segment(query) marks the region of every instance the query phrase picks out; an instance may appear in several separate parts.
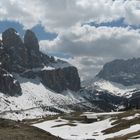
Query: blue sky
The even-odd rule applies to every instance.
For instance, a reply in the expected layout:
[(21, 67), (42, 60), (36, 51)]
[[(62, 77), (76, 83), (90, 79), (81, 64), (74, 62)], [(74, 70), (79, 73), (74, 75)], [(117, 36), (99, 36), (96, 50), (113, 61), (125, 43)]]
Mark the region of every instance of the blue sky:
[(109, 22), (105, 22), (99, 23), (94, 22), (86, 23), (92, 26), (98, 27), (102, 26), (111, 27), (121, 27), (125, 28), (129, 27), (133, 29), (140, 29), (140, 25), (134, 25), (128, 24), (126, 23), (124, 18), (120, 18)]
[[(24, 29), (23, 25), (17, 22), (13, 21), (3, 20), (4, 21), (0, 21), (0, 33), (1, 33), (7, 29), (7, 28), (11, 28), (11, 27), (17, 30), (17, 31), (21, 36), (25, 36), (24, 35), (26, 29)], [(46, 32), (43, 27), (39, 24), (38, 24), (32, 28), (30, 29), (33, 31), (34, 31), (39, 41), (40, 40), (52, 40), (57, 37), (57, 34), (56, 33)]]
[[(126, 23), (125, 24), (124, 18), (122, 18), (108, 22), (97, 23), (95, 22), (85, 23), (91, 26), (99, 27), (103, 26), (108, 27), (121, 27), (125, 28), (129, 27), (133, 29), (140, 29), (140, 26), (134, 25), (130, 25)], [(46, 32), (44, 28), (41, 24), (37, 24), (37, 25), (31, 28), (31, 30), (35, 32), (36, 36), (37, 36), (39, 41), (42, 40), (52, 40), (56, 38), (57, 37), (57, 33), (50, 32)], [(15, 21), (14, 21), (2, 20), (4, 21), (0, 21), (0, 33), (1, 33), (8, 28), (12, 28), (11, 27), (17, 30), (21, 36), (24, 36), (25, 30), (23, 25)], [(85, 25), (84, 23), (83, 25)]]

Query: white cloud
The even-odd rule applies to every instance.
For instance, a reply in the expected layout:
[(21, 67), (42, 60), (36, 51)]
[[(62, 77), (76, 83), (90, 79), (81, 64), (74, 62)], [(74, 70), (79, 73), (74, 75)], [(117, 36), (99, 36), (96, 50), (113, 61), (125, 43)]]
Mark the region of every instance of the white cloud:
[(123, 28), (119, 27), (120, 28), (114, 27), (98, 27), (98, 28), (86, 25), (84, 26), (77, 26), (70, 28), (67, 32), (60, 35), (55, 39), (52, 41), (48, 41), (44, 40), (40, 41), (41, 50), (42, 49), (48, 51), (53, 51), (60, 52), (69, 53), (74, 56), (98, 56), (107, 57), (105, 56), (120, 58), (126, 58), (135, 56), (139, 56), (140, 48), (140, 35), (139, 30), (135, 30), (127, 28)]
[(132, 1), (127, 1), (124, 6), (125, 10), (124, 18), (125, 16), (125, 21), (131, 25), (140, 25), (140, 18), (138, 18), (140, 14), (140, 1), (138, 0), (134, 0)]
[(82, 57), (76, 57), (67, 59), (63, 59), (65, 60), (72, 64), (73, 65), (77, 67), (80, 75), (81, 80), (90, 79), (91, 79), (100, 71), (102, 67), (105, 62), (105, 61), (108, 62), (108, 60), (105, 60), (101, 57), (84, 56)]
[(1, 21), (6, 20), (15, 21), (20, 23), (26, 28), (30, 28), (38, 24), (40, 20), (40, 9), (41, 7), (38, 8), (37, 5), (35, 8), (35, 2), (31, 0), (32, 1), (22, 0), (24, 1), (14, 0), (1, 0), (0, 3), (0, 19)]
[(130, 1), (128, 0), (124, 2), (124, 0), (118, 0), (114, 1), (110, 0), (97, 0), (99, 1), (91, 0), (38, 0), (21, 0), (23, 1), (15, 0), (1, 0), (0, 3), (0, 20), (5, 20), (5, 19), (17, 21), (24, 25), (25, 28), (29, 28), (34, 26), (39, 23), (41, 23), (45, 28), (47, 30), (59, 32), (65, 31), (73, 26), (74, 26), (79, 23), (80, 24), (91, 21), (102, 22), (114, 20), (119, 18), (124, 17), (126, 22), (130, 24), (140, 24), (139, 13), (140, 15), (140, 8), (138, 7), (139, 1)]
[(74, 59), (69, 59), (68, 61), (73, 64), (79, 68), (79, 71), (83, 79), (88, 78), (92, 76), (94, 77), (99, 71), (105, 63), (114, 59), (125, 58), (123, 59), (134, 57), (138, 57), (140, 56), (139, 51), (140, 53), (140, 35), (139, 30), (134, 30), (129, 28), (113, 27), (115, 28), (109, 27), (100, 27), (96, 28), (91, 26), (86, 25), (84, 26), (76, 26), (71, 28), (64, 33), (60, 35), (55, 39), (52, 41), (46, 41), (44, 40), (40, 41), (41, 50), (43, 50), (43, 52), (53, 52), (53, 51), (57, 52), (70, 53), (73, 57), (74, 55)]
[(74, 59), (69, 59), (70, 62), (79, 66), (80, 74), (84, 77), (88, 77), (97, 73), (104, 63), (108, 61), (116, 58), (120, 58), (139, 57), (140, 47), (140, 35), (139, 30), (131, 30), (128, 28), (121, 28), (101, 27), (97, 28), (88, 26), (81, 27), (81, 24), (86, 23), (92, 21), (100, 23), (119, 19), (120, 18), (124, 18), (125, 22), (130, 25), (140, 25), (140, 17), (139, 19), (140, 12), (139, 1), (135, 0), (114, 0), (116, 1), (108, 0), (51, 0), (0, 0), (0, 20), (9, 20), (16, 21), (22, 24), (26, 28), (31, 28), (39, 23), (47, 30), (58, 33), (58, 37), (52, 41), (45, 40), (40, 42), (41, 48), (42, 50), (47, 52), (50, 51), (58, 51), (66, 53), (69, 53), (74, 56)]

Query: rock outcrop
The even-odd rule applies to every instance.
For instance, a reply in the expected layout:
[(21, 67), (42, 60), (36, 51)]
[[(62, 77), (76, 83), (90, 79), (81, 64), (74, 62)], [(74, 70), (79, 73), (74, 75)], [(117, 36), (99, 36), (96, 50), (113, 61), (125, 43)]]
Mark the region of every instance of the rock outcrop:
[(5, 70), (1, 68), (0, 69), (0, 92), (11, 95), (11, 96), (20, 95), (21, 95), (21, 88), (19, 82), (14, 78), (12, 74), (11, 74)]
[[(36, 36), (31, 30), (27, 30), (25, 34), (24, 39), (22, 39), (15, 29), (11, 28), (8, 29), (2, 33), (2, 41), (0, 41), (0, 68), (2, 69), (9, 74), (14, 72), (15, 73), (21, 76), (28, 78), (34, 78), (39, 77), (44, 85), (48, 88), (49, 88), (57, 92), (62, 92), (65, 90), (69, 89), (74, 91), (78, 91), (80, 88), (80, 79), (76, 68), (72, 66), (67, 63), (60, 60), (55, 60), (54, 58), (40, 52), (39, 49), (39, 45), (38, 40)], [(1, 81), (0, 86), (1, 84), (2, 90), (0, 90), (11, 95), (12, 95), (20, 93), (19, 89), (20, 85), (16, 83), (12, 85), (12, 81), (13, 80), (9, 78), (7, 82), (7, 78), (6, 80), (6, 84), (5, 85), (3, 85), (5, 82)], [(51, 70), (45, 70), (42, 68), (46, 67), (49, 67), (49, 66), (54, 68)], [(9, 86), (8, 82), (9, 82), (10, 82), (10, 89), (9, 90)], [(6, 89), (6, 85), (7, 84), (7, 91)], [(13, 89), (12, 91), (11, 86), (11, 84)], [(18, 87), (17, 89), (15, 88)]]
[(24, 37), (24, 44), (28, 51), (28, 58), (29, 62), (28, 60), (29, 66), (30, 68), (39, 67), (40, 67), (42, 63), (41, 62), (41, 54), (39, 50), (39, 45), (38, 40), (36, 36), (31, 30), (27, 30)]
[(23, 42), (16, 30), (12, 28), (10, 28), (8, 29), (2, 33), (2, 39), (3, 45), (6, 49), (7, 47), (7, 51), (8, 50), (14, 47), (18, 48), (23, 46)]
[(72, 66), (69, 67), (62, 68), (60, 68), (52, 70), (44, 70), (40, 71), (39, 76), (42, 80), (42, 83), (47, 87), (57, 92), (61, 92), (68, 89), (75, 91), (78, 91), (80, 88), (80, 79), (78, 75), (78, 72), (76, 68)]
[(10, 59), (10, 55), (8, 53), (7, 54), (5, 50), (1, 45), (0, 50), (0, 68), (1, 66), (4, 70), (5, 69), (9, 71), (10, 69), (10, 64), (11, 60)]
[(122, 60), (115, 60), (104, 65), (103, 69), (101, 70), (97, 76), (97, 77), (102, 78), (106, 80), (113, 81), (111, 82), (116, 82), (122, 84), (126, 86), (128, 86), (136, 84), (140, 84), (140, 58), (132, 58), (134, 59)]
[(1, 39), (0, 42), (0, 47), (2, 47), (2, 43), (3, 44)]
[(133, 93), (132, 97), (129, 99), (128, 104), (128, 108), (131, 109), (133, 108), (140, 109), (140, 92), (135, 92), (137, 93)]
[[(8, 61), (10, 67), (8, 67), (7, 71), (14, 72), (12, 71), (16, 72), (19, 71), (18, 67), (25, 67), (27, 64), (27, 62), (24, 62), (28, 59), (26, 47), (25, 49), (24, 44), (22, 40), (16, 30), (12, 28), (10, 28), (8, 29), (2, 33), (2, 39), (3, 47), (3, 51), (5, 56), (7, 55), (10, 61)], [(26, 54), (26, 56), (24, 55), (23, 57), (23, 54)]]

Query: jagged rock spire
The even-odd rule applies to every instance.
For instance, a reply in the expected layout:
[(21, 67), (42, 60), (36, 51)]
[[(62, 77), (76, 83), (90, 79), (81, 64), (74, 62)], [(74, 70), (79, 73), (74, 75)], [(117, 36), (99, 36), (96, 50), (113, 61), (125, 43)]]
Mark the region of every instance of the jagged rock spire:
[[(4, 74), (17, 73), (20, 75), (28, 78), (33, 77), (39, 77), (45, 86), (57, 92), (61, 92), (68, 89), (75, 91), (78, 91), (80, 88), (80, 80), (77, 69), (74, 67), (69, 65), (65, 67), (61, 67), (62, 63), (62, 61), (57, 61), (52, 57), (50, 57), (44, 54), (39, 51), (39, 45), (38, 40), (35, 34), (35, 33), (30, 30), (27, 30), (24, 37), (24, 43), (21, 38), (15, 29), (11, 28), (10, 28), (3, 32), (2, 36), (2, 40), (3, 46), (1, 51), (0, 52), (0, 60), (1, 68), (7, 71)], [(7, 86), (13, 82), (13, 79), (9, 76), (6, 77), (10, 79), (10, 81), (8, 81), (1, 75), (1, 79), (5, 79), (1, 81), (0, 81), (4, 88), (0, 90), (5, 93), (14, 94), (10, 92), (10, 87), (9, 91), (5, 91), (6, 84), (5, 86), (3, 82), (7, 82)], [(45, 70), (41, 71), (44, 66), (54, 66), (54, 70)], [(34, 68), (39, 68), (38, 70), (34, 72)], [(13, 88), (14, 86), (16, 89), (16, 84), (13, 84)], [(20, 87), (20, 85), (18, 86), (17, 84), (17, 87)], [(30, 68), (30, 73), (29, 71)]]
[(12, 47), (19, 47), (23, 46), (23, 42), (16, 30), (12, 28), (10, 28), (6, 30), (2, 33), (2, 38), (3, 46), (7, 48)]
[(38, 40), (35, 34), (35, 33), (30, 30), (27, 30), (25, 33), (24, 39), (24, 43), (27, 48), (30, 49), (34, 50), (35, 52), (39, 52), (39, 45)]

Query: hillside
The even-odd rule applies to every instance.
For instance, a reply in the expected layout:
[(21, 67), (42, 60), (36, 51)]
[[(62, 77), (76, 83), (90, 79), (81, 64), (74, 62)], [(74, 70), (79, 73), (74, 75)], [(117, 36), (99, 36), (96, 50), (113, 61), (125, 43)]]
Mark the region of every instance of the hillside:
[[(132, 139), (139, 140), (140, 138), (140, 111), (138, 110), (130, 110), (132, 111), (120, 112), (116, 113), (112, 112), (108, 113), (102, 113), (86, 112), (82, 113), (68, 114), (65, 116), (61, 116), (52, 120), (48, 120), (34, 124), (35, 127), (40, 128), (51, 133), (56, 136), (58, 136), (64, 139), (68, 139), (75, 140), (75, 139), (80, 140), (86, 139), (105, 140), (125, 140)], [(81, 116), (86, 116), (86, 119), (85, 117)]]

